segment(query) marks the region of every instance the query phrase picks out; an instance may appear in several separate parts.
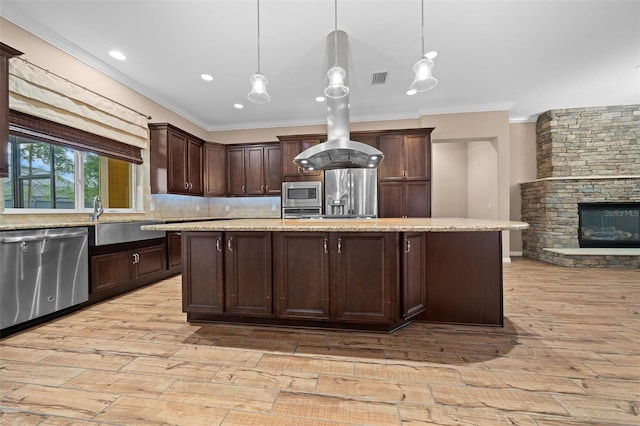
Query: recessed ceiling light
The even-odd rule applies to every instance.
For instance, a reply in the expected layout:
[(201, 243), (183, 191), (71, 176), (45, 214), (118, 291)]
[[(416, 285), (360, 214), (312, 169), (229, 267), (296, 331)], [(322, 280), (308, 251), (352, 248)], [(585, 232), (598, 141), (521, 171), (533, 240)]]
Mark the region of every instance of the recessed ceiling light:
[(115, 59), (123, 61), (126, 60), (126, 56), (121, 52), (116, 50), (113, 50), (109, 52), (109, 55)]
[(243, 104), (237, 103), (233, 105), (234, 107), (234, 108), (238, 109), (242, 109), (244, 108)]
[(315, 98), (315, 101), (318, 102), (323, 102), (325, 101), (325, 97), (321, 96), (319, 96)]
[(213, 81), (213, 76), (209, 74), (203, 73), (205, 74), (201, 74), (201, 77), (203, 80), (208, 82)]

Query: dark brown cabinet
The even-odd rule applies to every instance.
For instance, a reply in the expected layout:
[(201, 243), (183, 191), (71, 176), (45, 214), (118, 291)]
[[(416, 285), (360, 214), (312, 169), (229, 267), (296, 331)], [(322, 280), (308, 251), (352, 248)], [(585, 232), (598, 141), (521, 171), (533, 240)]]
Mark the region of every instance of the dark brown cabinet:
[(166, 248), (166, 244), (158, 244), (152, 246), (142, 247), (134, 249), (91, 256), (91, 294), (99, 294), (120, 287), (124, 287), (131, 284), (166, 271), (167, 259)]
[(271, 232), (183, 232), (183, 257), (185, 261), (183, 268), (183, 311), (193, 314), (222, 314), (236, 316), (268, 317), (273, 315), (273, 298), (271, 239)]
[(168, 269), (173, 270), (180, 273), (182, 264), (181, 233), (174, 231), (170, 231), (166, 233), (167, 237), (167, 261)]
[(379, 217), (385, 218), (390, 217), (431, 217), (431, 185), (430, 181), (391, 181), (391, 182), (379, 182)]
[(226, 148), (222, 145), (211, 143), (206, 143), (203, 148), (204, 169), (203, 174), (203, 178), (204, 186), (203, 190), (204, 196), (222, 196), (226, 195), (227, 185), (227, 155)]
[(426, 233), (405, 233), (401, 235), (402, 253), (402, 281), (401, 294), (402, 318), (406, 320), (414, 317), (422, 313), (426, 310), (427, 302), (427, 275), (426, 267), (427, 263), (426, 252)]
[(305, 171), (293, 161), (296, 156), (303, 151), (322, 142), (324, 139), (319, 135), (312, 136), (296, 136), (292, 137), (286, 136), (277, 136), (280, 140), (281, 158), (282, 167), (281, 170), (282, 179), (285, 181), (312, 180), (321, 180), (321, 171)]
[(379, 178), (381, 182), (392, 180), (422, 180), (431, 178), (430, 157), (430, 128), (428, 132), (423, 131), (419, 134), (384, 134), (379, 137), (379, 149), (384, 153), (385, 157), (381, 163), (379, 169)]
[(222, 232), (183, 232), (183, 242), (182, 246), (184, 263), (182, 280), (183, 290), (183, 311), (190, 313), (222, 313), (224, 309), (224, 257), (223, 246), (224, 236)]
[(236, 146), (227, 148), (228, 169), (228, 195), (277, 195), (281, 193), (280, 164), (280, 146), (276, 144), (262, 144), (260, 145), (248, 145)]
[(5, 44), (0, 42), (0, 91), (1, 95), (0, 102), (0, 178), (7, 177), (9, 170), (8, 150), (9, 128), (9, 60), (13, 57), (23, 55), (21, 52)]
[(273, 310), (273, 299), (271, 241), (271, 232), (229, 232), (224, 234), (226, 242), (225, 265), (225, 312), (232, 314), (238, 314), (256, 316), (272, 316)]
[(329, 233), (292, 232), (290, 233), (274, 233), (274, 278), (276, 298), (276, 313), (279, 318), (329, 320), (330, 316), (329, 303), (330, 299), (329, 286)]
[(166, 193), (192, 195), (203, 195), (202, 148), (204, 141), (177, 128), (167, 123), (153, 123), (149, 125), (151, 145), (150, 151), (151, 163), (150, 167), (151, 175), (151, 192), (155, 194), (160, 193)]
[(397, 234), (391, 233), (276, 233), (274, 237), (274, 257), (276, 264), (274, 273), (276, 284), (277, 314), (279, 318), (322, 320), (340, 322), (373, 323), (390, 323), (394, 321), (394, 307), (398, 305), (396, 300), (397, 264)]

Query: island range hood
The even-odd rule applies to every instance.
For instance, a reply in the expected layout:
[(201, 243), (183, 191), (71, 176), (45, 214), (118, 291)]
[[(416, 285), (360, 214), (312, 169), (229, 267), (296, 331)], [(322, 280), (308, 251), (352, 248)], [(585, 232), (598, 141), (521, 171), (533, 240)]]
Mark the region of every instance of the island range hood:
[[(384, 157), (383, 153), (374, 147), (355, 141), (350, 140), (349, 123), (350, 116), (349, 111), (349, 93), (341, 98), (327, 98), (327, 141), (314, 146), (302, 152), (293, 159), (296, 164), (306, 170), (316, 170), (346, 168), (377, 168)], [(334, 48), (338, 48), (338, 53), (342, 53), (341, 66), (347, 71), (347, 45), (348, 41), (347, 34), (343, 31), (333, 31), (327, 37), (328, 56), (330, 63), (334, 57)]]

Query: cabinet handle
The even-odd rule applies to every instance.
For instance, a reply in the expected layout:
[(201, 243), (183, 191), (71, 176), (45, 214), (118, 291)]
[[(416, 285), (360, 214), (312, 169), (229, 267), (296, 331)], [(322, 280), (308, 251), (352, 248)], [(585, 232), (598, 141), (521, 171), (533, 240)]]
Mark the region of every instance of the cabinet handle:
[(337, 243), (337, 252), (340, 253), (341, 253), (342, 243), (342, 239), (340, 238), (338, 238)]
[(219, 237), (216, 241), (216, 248), (218, 252), (222, 251), (222, 247), (221, 240)]
[(227, 246), (229, 251), (233, 251), (232, 243), (233, 237), (231, 237), (228, 239)]
[(242, 193), (245, 193), (245, 187), (243, 184), (241, 188)]
[(133, 264), (135, 264), (139, 263), (139, 254), (135, 253), (132, 254), (133, 260)]
[(188, 190), (189, 188), (189, 183), (187, 182), (185, 182), (185, 189)]
[(328, 252), (328, 242), (326, 238), (324, 238), (323, 241), (324, 253), (327, 254)]
[(405, 253), (410, 253), (411, 249), (411, 245), (409, 240), (405, 240), (406, 242), (406, 248)]
[(269, 185), (265, 185), (265, 192), (268, 192), (269, 190)]
[(189, 183), (189, 189), (190, 191), (193, 187), (192, 183), (190, 181)]
[(264, 185), (261, 185), (261, 192), (264, 192)]

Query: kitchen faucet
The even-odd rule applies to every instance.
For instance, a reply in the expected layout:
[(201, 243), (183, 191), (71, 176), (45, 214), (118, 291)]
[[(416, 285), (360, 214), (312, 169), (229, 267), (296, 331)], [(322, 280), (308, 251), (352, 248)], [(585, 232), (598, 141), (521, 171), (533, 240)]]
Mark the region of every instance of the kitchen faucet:
[(104, 211), (102, 204), (102, 201), (100, 196), (95, 196), (93, 202), (93, 212), (91, 217), (91, 221), (96, 221), (100, 218), (99, 217)]

